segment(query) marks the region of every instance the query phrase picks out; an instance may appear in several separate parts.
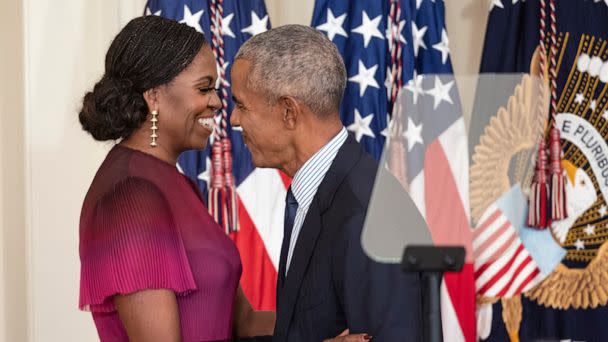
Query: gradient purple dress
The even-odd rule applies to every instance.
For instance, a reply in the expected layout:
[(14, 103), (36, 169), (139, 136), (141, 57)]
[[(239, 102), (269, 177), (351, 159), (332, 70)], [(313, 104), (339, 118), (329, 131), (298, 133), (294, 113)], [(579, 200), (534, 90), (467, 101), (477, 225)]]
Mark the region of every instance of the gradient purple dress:
[(131, 293), (145, 289), (169, 289), (175, 292), (179, 309), (182, 341), (215, 341), (232, 340), (232, 317), (235, 296), (242, 270), (239, 254), (234, 244), (208, 214), (195, 185), (172, 165), (145, 153), (117, 145), (109, 153), (97, 172), (84, 201), (80, 222), (80, 256), (81, 262), (80, 309), (91, 311), (101, 341), (129, 341), (113, 303), (113, 295)]

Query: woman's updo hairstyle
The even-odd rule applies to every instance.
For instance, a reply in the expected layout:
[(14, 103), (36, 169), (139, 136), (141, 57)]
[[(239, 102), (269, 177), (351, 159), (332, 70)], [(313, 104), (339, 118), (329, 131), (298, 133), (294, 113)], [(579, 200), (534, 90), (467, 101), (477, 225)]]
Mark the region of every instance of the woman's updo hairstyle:
[(184, 24), (157, 16), (149, 15), (131, 20), (113, 40), (106, 55), (105, 64), (105, 74), (95, 85), (92, 91), (85, 94), (82, 108), (79, 114), (79, 120), (84, 130), (90, 133), (98, 141), (113, 140), (129, 137), (146, 120), (149, 110), (143, 96), (146, 90), (168, 83), (189, 65), (206, 42), (203, 34)]

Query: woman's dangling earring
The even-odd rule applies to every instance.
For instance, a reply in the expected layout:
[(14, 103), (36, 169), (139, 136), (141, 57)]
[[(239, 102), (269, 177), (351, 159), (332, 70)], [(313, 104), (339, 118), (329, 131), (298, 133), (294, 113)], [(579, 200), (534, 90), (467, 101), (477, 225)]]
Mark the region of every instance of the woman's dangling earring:
[(157, 147), (157, 142), (158, 134), (157, 136), (158, 125), (157, 127), (158, 119), (158, 111), (156, 109), (151, 112), (152, 116), (151, 123), (152, 121), (151, 131), (152, 129), (151, 140), (150, 146), (153, 147)]

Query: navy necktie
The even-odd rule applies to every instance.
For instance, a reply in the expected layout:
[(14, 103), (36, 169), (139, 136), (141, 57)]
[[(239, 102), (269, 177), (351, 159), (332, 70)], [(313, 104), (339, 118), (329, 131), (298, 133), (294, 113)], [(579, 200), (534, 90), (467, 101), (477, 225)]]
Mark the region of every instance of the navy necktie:
[(279, 268), (279, 276), (281, 280), (281, 285), (284, 282), (286, 273), (286, 267), (291, 237), (295, 218), (298, 206), (298, 204), (291, 190), (291, 187), (289, 187), (286, 197), (286, 202), (284, 220), (284, 235), (281, 250)]

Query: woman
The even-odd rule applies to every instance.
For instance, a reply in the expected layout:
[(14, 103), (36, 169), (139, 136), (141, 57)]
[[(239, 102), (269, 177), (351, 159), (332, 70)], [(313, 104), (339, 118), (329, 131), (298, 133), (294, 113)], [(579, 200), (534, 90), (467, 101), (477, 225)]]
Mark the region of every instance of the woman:
[(274, 327), (274, 313), (253, 311), (238, 284), (241, 273), (241, 265), (237, 248), (208, 214), (196, 185), (176, 170), (177, 159), (181, 152), (191, 149), (203, 149), (214, 128), (214, 114), (222, 105), (214, 87), (217, 77), (215, 59), (202, 34), (183, 24), (155, 16), (135, 18), (116, 36), (106, 55), (104, 77), (85, 96), (79, 118), (83, 128), (99, 141), (111, 140), (120, 141), (111, 150), (97, 172), (84, 201), (80, 221), (80, 247), (81, 269), (80, 309), (91, 310), (101, 341), (215, 341), (230, 340), (234, 336), (271, 335)]

